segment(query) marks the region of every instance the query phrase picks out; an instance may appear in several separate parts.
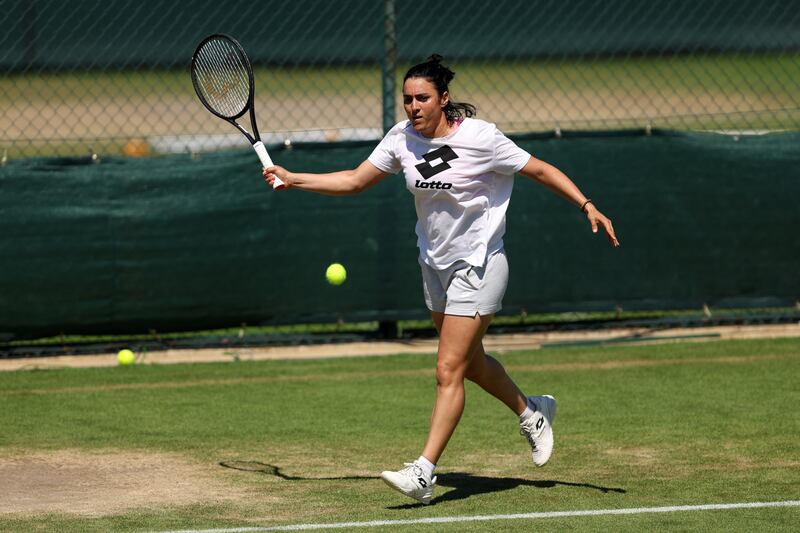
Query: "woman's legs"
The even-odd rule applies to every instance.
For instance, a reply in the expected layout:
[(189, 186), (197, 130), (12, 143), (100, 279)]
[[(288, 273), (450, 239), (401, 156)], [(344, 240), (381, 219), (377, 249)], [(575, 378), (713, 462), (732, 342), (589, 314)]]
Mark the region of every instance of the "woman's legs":
[[(463, 412), (465, 396), (464, 391), (464, 377), (469, 379), (500, 400), (519, 416), (528, 408), (527, 400), (499, 362), (484, 352), (482, 341), (493, 315), (468, 317), (432, 312), (433, 319), (440, 336), (437, 358), (437, 394), (426, 443), (420, 458), (399, 471), (383, 471), (380, 477), (392, 488), (427, 505), (431, 500), (436, 481), (433, 471), (457, 425)], [(519, 424), (531, 444), (533, 461), (540, 467), (546, 463), (552, 450), (552, 432), (550, 424), (555, 415), (555, 400), (548, 396), (542, 397), (547, 413), (528, 411)]]
[(470, 364), (470, 359), (481, 345), (481, 341), (493, 315), (469, 317), (442, 314), (433, 312), (434, 320), (440, 335), (438, 351), (436, 373), (437, 381), (437, 393), (428, 436), (422, 455), (433, 464), (437, 463), (460, 419), (464, 406), (464, 379)]
[[(469, 359), (464, 376), (501, 401), (520, 417), (521, 434), (526, 437), (531, 447), (533, 463), (537, 466), (544, 466), (548, 461), (553, 449), (553, 440), (552, 423), (556, 414), (556, 400), (550, 395), (532, 397), (534, 404), (529, 405), (527, 398), (508, 375), (502, 365), (492, 357), (485, 353), (482, 342), (477, 342)], [(441, 332), (444, 316), (440, 313), (432, 312), (432, 317), (437, 328)]]
[[(502, 365), (496, 359), (485, 353), (482, 342), (478, 342), (469, 359), (469, 363), (464, 377), (477, 384), (483, 389), (506, 405), (517, 415), (521, 415), (527, 406), (527, 398), (508, 375)], [(440, 333), (445, 314), (436, 312), (430, 312), (437, 330)]]
[[(433, 472), (462, 415), (465, 401), (464, 378), (468, 378), (499, 399), (519, 415), (527, 409), (527, 400), (508, 376), (500, 363), (485, 354), (481, 341), (492, 319), (493, 314), (466, 316), (432, 311), (432, 317), (439, 334), (436, 374), (437, 380), (437, 392), (426, 443), (419, 459), (397, 471), (383, 471), (380, 476), (390, 487), (425, 504), (430, 502), (436, 481)], [(449, 309), (453, 312), (464, 311), (468, 313), (477, 307), (488, 309), (498, 308), (504, 292), (507, 278), (507, 265), (504, 254), (498, 252), (490, 257), (485, 268), (465, 267), (455, 271), (437, 271), (421, 261), (425, 299), (429, 309)]]

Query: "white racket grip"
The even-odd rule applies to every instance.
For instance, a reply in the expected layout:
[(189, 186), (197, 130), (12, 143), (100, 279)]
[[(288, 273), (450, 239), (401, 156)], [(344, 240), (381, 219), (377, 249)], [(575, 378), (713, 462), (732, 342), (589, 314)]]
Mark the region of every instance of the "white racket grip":
[[(264, 168), (270, 167), (274, 165), (266, 149), (265, 145), (260, 141), (258, 141), (252, 145), (259, 158)], [(273, 184), (273, 189), (277, 189), (281, 188), (285, 186), (284, 182), (276, 175)]]

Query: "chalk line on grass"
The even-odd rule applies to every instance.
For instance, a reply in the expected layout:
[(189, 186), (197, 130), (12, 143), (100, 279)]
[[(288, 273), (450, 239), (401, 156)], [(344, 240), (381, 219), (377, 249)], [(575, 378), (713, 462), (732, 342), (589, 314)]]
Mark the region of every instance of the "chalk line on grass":
[(696, 511), (744, 509), (779, 507), (800, 507), (800, 500), (788, 500), (786, 501), (732, 503), (652, 507), (544, 512), (512, 514), (436, 517), (413, 519), (375, 520), (371, 521), (351, 522), (294, 524), (268, 527), (249, 527), (214, 529), (170, 531), (161, 533), (238, 533), (316, 530), (407, 525), (510, 520), (527, 520), (570, 517), (616, 515), (629, 515), (653, 513), (664, 513)]

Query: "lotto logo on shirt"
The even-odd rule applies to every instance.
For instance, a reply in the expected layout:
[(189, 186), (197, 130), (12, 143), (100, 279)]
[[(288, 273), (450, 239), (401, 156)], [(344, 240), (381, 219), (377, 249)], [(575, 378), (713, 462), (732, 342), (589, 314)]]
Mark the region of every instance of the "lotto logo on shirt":
[[(458, 158), (458, 155), (447, 144), (437, 149), (423, 155), (424, 162), (414, 166), (420, 173), (422, 177), (426, 180), (452, 167), (448, 162)], [(422, 189), (448, 189), (452, 188), (452, 184), (439, 181), (429, 181), (416, 180), (415, 187)]]

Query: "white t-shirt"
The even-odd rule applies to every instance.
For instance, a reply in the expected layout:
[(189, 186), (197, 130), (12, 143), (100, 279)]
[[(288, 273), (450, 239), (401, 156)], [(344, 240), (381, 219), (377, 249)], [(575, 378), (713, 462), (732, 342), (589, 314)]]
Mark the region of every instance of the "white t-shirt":
[(488, 256), (503, 247), (502, 237), (505, 231), (505, 216), (512, 190), (514, 174), (523, 168), (531, 156), (502, 134), (495, 125), (478, 119), (465, 118), (456, 131), (445, 137), (427, 138), (416, 132), (408, 120), (399, 123), (390, 130), (367, 159), (381, 171), (393, 174), (404, 171), (407, 189), (414, 195), (418, 219), (416, 230), (421, 259), (433, 268), (444, 269), (461, 260), (478, 267), (483, 266)]

